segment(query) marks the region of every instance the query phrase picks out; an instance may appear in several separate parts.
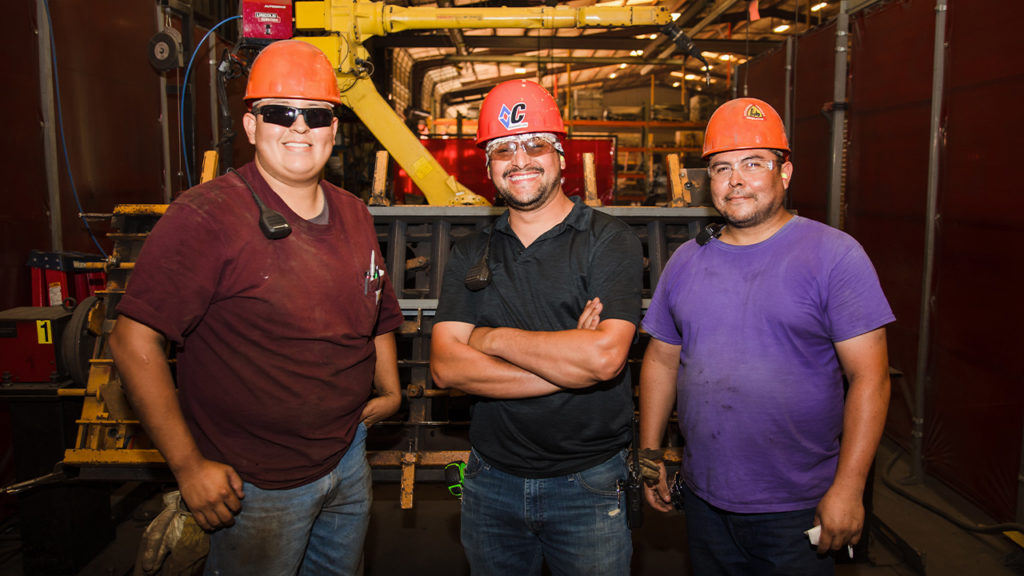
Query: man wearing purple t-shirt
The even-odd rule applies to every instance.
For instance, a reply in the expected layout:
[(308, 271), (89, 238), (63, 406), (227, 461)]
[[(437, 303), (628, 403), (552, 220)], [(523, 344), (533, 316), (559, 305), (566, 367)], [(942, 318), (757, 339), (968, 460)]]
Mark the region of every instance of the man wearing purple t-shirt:
[[(640, 445), (653, 471), (645, 491), (649, 505), (664, 512), (672, 508), (663, 464), (657, 456), (674, 401), (685, 444), (681, 472), (691, 560), (695, 574), (833, 574), (835, 562), (829, 552), (857, 543), (864, 523), (863, 490), (883, 429), (890, 395), (885, 325), (895, 320), (863, 247), (845, 233), (785, 211), (783, 202), (793, 171), (781, 118), (766, 102), (743, 97), (726, 103), (709, 120), (702, 156), (709, 161), (712, 200), (726, 222), (683, 245), (670, 258), (642, 324), (651, 337), (642, 363), (640, 401)], [(820, 525), (818, 544), (813, 548), (804, 532)], [(844, 395), (844, 373), (849, 386)]]

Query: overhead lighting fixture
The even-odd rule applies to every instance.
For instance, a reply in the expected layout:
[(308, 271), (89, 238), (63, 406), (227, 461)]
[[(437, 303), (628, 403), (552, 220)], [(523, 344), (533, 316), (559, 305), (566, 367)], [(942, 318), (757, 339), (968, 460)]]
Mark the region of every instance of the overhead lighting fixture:
[(728, 62), (729, 61), (733, 58), (731, 54), (722, 54), (719, 58), (720, 60)]
[(670, 74), (672, 76), (679, 77), (683, 77), (683, 73), (680, 71), (671, 71)]
[(789, 24), (781, 24), (772, 29), (774, 33), (782, 33), (788, 30), (789, 30), (790, 26)]
[(709, 70), (714, 67), (709, 65), (710, 66), (703, 66), (699, 69), (704, 72), (710, 71)]
[(686, 80), (696, 80), (700, 78), (696, 75), (691, 73), (689, 73), (684, 76), (685, 81)]
[(673, 88), (677, 88), (680, 86), (680, 82), (676, 81), (677, 82), (673, 82), (672, 86)]
[(626, 63), (622, 63), (619, 65), (619, 69), (624, 69), (628, 66), (627, 65)]
[(612, 72), (609, 76), (610, 79), (615, 79), (617, 77), (617, 73)]
[(653, 40), (657, 39), (658, 35), (657, 33), (651, 33), (649, 36), (650, 41), (651, 40)]
[(515, 68), (514, 69), (514, 73), (519, 74), (525, 74), (527, 71), (525, 67), (517, 67)]
[(810, 7), (810, 11), (815, 12), (819, 11), (827, 6), (827, 2), (820, 2)]
[(671, 13), (671, 17), (672, 21), (676, 21), (677, 19), (681, 17), (681, 13)]

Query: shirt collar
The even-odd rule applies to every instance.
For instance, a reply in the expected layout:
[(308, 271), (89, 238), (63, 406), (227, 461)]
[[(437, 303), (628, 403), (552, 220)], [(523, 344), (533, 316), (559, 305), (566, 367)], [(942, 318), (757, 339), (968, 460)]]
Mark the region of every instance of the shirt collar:
[[(554, 235), (561, 234), (566, 227), (571, 227), (577, 230), (582, 231), (586, 230), (589, 226), (592, 214), (591, 208), (584, 203), (580, 197), (576, 196), (568, 196), (573, 203), (573, 208), (563, 221), (541, 236), (543, 238)], [(516, 236), (509, 225), (509, 211), (507, 210), (499, 216), (495, 224), (495, 230), (512, 236)]]

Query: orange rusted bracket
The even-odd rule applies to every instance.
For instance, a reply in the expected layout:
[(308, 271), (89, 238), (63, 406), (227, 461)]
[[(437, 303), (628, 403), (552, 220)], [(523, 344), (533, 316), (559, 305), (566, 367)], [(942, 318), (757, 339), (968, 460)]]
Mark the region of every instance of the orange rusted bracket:
[(402, 456), (401, 463), (402, 469), (400, 498), (401, 508), (405, 510), (413, 508), (413, 493), (415, 482), (415, 468), (420, 456), (414, 452), (405, 452)]
[(594, 154), (590, 152), (585, 152), (582, 156), (584, 171), (585, 204), (594, 207), (600, 207), (602, 204), (597, 192), (595, 163)]
[(402, 471), (401, 479), (400, 500), (402, 509), (411, 509), (413, 505), (413, 496), (416, 467), (443, 468), (448, 464), (457, 461), (467, 462), (470, 451), (426, 451), (422, 452), (393, 450), (395, 451), (372, 451), (367, 453), (367, 459), (372, 468), (401, 467)]
[(669, 202), (669, 207), (687, 207), (692, 201), (689, 181), (684, 169), (681, 171), (679, 167), (679, 156), (676, 154), (668, 154), (666, 158), (668, 166), (667, 173), (671, 191), (671, 199)]

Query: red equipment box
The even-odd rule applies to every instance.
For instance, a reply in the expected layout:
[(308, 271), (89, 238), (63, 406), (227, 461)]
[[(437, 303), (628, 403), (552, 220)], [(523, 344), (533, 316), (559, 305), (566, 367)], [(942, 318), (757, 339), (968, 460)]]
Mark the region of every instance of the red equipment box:
[(73, 252), (42, 252), (34, 249), (30, 254), (27, 265), (31, 268), (32, 286), (32, 306), (61, 306), (69, 297), (78, 303), (105, 287), (106, 273), (100, 268), (87, 268), (89, 264), (101, 263), (106, 260), (98, 255)]
[(17, 307), (0, 312), (0, 377), (5, 384), (16, 383), (47, 383), (63, 379), (67, 372), (61, 359), (60, 348), (61, 337), (71, 317), (72, 313), (60, 307), (43, 306), (45, 307)]
[(291, 38), (293, 34), (292, 28), (293, 22), (293, 8), (291, 0), (268, 1), (242, 0), (242, 32), (243, 42), (247, 44), (266, 45), (276, 40)]

